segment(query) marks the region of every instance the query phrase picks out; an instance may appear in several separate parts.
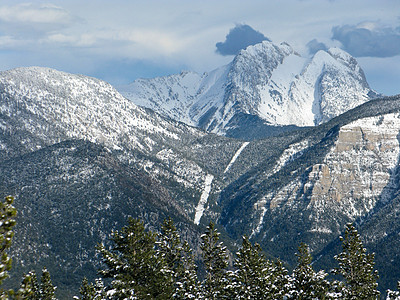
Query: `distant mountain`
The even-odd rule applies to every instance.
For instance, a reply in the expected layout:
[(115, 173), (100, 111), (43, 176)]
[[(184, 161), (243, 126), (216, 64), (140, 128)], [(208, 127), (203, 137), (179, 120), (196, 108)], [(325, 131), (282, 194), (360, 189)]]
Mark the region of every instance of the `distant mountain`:
[[(136, 104), (147, 107), (173, 119), (219, 134), (236, 137), (246, 137), (241, 131), (251, 132), (254, 137), (270, 135), (270, 131), (282, 132), (288, 126), (314, 126), (322, 123), (377, 96), (375, 92), (370, 89), (363, 72), (356, 60), (347, 53), (337, 48), (317, 52), (311, 59), (302, 57), (287, 44), (276, 45), (271, 42), (265, 41), (241, 51), (230, 64), (202, 75), (191, 72), (186, 72), (176, 75), (151, 79), (138, 79), (130, 85), (118, 89), (121, 93)], [(253, 116), (253, 122), (249, 122), (249, 116)]]
[[(48, 266), (60, 291), (76, 291), (84, 275), (95, 277), (95, 244), (106, 240), (112, 229), (121, 229), (129, 215), (142, 218), (148, 228), (157, 229), (165, 216), (171, 216), (177, 223), (181, 233), (196, 249), (201, 231), (210, 220), (216, 221), (223, 236), (233, 250), (245, 233), (254, 242), (258, 242), (269, 255), (283, 259), (289, 266), (294, 264), (296, 248), (300, 242), (307, 242), (320, 263), (326, 262), (327, 253), (336, 249), (334, 245), (347, 222), (355, 222), (370, 249), (386, 249), (381, 253), (377, 250), (377, 268), (385, 271), (384, 286), (393, 288), (397, 280), (395, 269), (400, 267), (397, 261), (389, 260), (398, 256), (397, 238), (400, 228), (390, 222), (397, 220), (396, 211), (398, 207), (400, 146), (398, 138), (400, 127), (400, 97), (386, 97), (369, 101), (315, 127), (293, 128), (284, 134), (247, 142), (206, 132), (137, 106), (104, 81), (43, 68), (21, 68), (0, 73), (0, 198), (12, 193), (16, 198), (15, 204), (19, 212), (13, 249), (15, 271), (12, 280), (19, 283), (21, 273), (35, 267)], [(252, 115), (243, 113), (242, 117), (257, 124)]]

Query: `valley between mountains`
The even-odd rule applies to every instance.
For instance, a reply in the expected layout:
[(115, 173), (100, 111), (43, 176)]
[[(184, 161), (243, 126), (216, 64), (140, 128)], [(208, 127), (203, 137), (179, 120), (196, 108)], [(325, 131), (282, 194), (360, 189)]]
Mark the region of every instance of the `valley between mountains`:
[(95, 278), (97, 265), (95, 245), (100, 242), (106, 242), (111, 231), (125, 226), (128, 216), (142, 219), (148, 228), (158, 230), (163, 220), (169, 216), (173, 218), (182, 235), (197, 250), (200, 233), (211, 220), (216, 223), (230, 249), (234, 250), (243, 235), (248, 235), (252, 242), (258, 242), (270, 257), (280, 257), (289, 267), (294, 265), (294, 254), (300, 242), (308, 243), (319, 268), (332, 268), (331, 253), (338, 253), (339, 238), (347, 222), (355, 222), (367, 248), (375, 252), (381, 287), (394, 289), (400, 277), (399, 241), (400, 229), (399, 167), (400, 151), (400, 96), (385, 97), (370, 89), (363, 73), (356, 60), (342, 50), (334, 49), (318, 52), (313, 58), (303, 58), (287, 44), (275, 45), (269, 42), (263, 42), (240, 52), (229, 65), (203, 75), (187, 72), (167, 77), (139, 80), (127, 87), (115, 88), (101, 80), (39, 67), (21, 68), (0, 72), (0, 196), (14, 195), (18, 214), (12, 253), (15, 264), (11, 280), (20, 283), (21, 273), (47, 266), (59, 290), (77, 290), (83, 277)]

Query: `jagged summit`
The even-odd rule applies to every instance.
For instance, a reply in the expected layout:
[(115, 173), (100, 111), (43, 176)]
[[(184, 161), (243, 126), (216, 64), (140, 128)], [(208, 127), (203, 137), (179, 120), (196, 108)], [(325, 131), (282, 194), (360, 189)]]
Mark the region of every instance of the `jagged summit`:
[(248, 115), (255, 116), (265, 124), (272, 125), (314, 126), (325, 122), (338, 115), (375, 97), (376, 93), (370, 89), (363, 72), (355, 59), (343, 50), (336, 48), (318, 52), (311, 58), (303, 57), (286, 43), (278, 45), (268, 41), (248, 47), (237, 55), (231, 63), (208, 73), (201, 75), (191, 72), (152, 79), (140, 79), (128, 86), (119, 88), (121, 93), (135, 103), (152, 109), (177, 120), (220, 134), (224, 134), (238, 126), (246, 126), (239, 116)]

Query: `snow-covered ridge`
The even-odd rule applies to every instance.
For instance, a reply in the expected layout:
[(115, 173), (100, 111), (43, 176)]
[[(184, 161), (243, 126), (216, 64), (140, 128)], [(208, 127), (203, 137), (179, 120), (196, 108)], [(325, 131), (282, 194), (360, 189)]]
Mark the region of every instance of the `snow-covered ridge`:
[[(12, 157), (71, 139), (80, 139), (103, 145), (109, 150), (118, 150), (117, 157), (135, 168), (141, 168), (153, 178), (173, 182), (173, 188), (202, 192), (198, 208), (186, 199), (177, 199), (186, 215), (196, 214), (195, 219), (199, 222), (210, 192), (213, 176), (209, 175), (187, 151), (187, 142), (206, 136), (205, 132), (167, 118), (138, 106), (124, 97), (108, 83), (94, 78), (66, 73), (46, 68), (31, 67), (15, 69), (0, 73), (0, 152)], [(10, 144), (8, 136), (18, 137), (16, 142), (12, 138)], [(193, 74), (185, 74), (190, 78)], [(8, 151), (15, 151), (9, 155)]]
[(317, 52), (312, 58), (302, 57), (289, 45), (285, 43), (278, 45), (265, 41), (241, 51), (230, 64), (202, 75), (191, 72), (186, 72), (176, 75), (152, 79), (141, 79), (128, 86), (120, 88), (121, 93), (135, 103), (152, 109), (171, 118), (223, 135), (228, 128), (229, 121), (236, 115), (240, 113), (255, 115), (273, 125), (285, 125), (310, 126), (317, 125), (369, 100), (371, 95), (376, 95), (369, 87), (362, 70), (355, 59), (341, 49), (336, 48)]
[[(101, 143), (112, 149), (120, 149), (128, 147), (132, 149), (137, 147), (151, 151), (153, 145), (152, 136), (156, 135), (170, 139), (177, 140), (181, 131), (176, 125), (156, 115), (151, 116), (141, 108), (125, 98), (109, 84), (101, 80), (79, 75), (74, 75), (46, 68), (30, 67), (32, 68), (20, 68), (0, 73), (0, 84), (3, 95), (0, 104), (0, 113), (18, 122), (21, 130), (34, 131), (37, 136), (42, 136), (44, 141), (49, 144), (59, 141), (60, 137), (84, 139)], [(4, 129), (11, 132), (18, 129), (14, 127)], [(52, 128), (58, 128), (57, 132)]]

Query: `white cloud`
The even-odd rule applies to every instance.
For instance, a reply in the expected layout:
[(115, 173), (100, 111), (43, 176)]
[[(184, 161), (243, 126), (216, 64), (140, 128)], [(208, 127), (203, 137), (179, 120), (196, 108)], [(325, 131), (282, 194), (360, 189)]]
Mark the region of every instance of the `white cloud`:
[(74, 19), (69, 12), (62, 8), (57, 6), (44, 4), (40, 5), (35, 5), (31, 3), (23, 3), (13, 6), (6, 6), (0, 7), (0, 21), (10, 23), (34, 23), (61, 24), (67, 24), (71, 23)]
[(65, 33), (57, 32), (49, 35), (41, 39), (39, 43), (60, 47), (91, 48), (96, 49), (97, 53), (102, 52), (107, 56), (123, 57), (141, 59), (148, 59), (158, 57), (168, 57), (176, 54), (184, 50), (188, 41), (178, 37), (173, 34), (159, 30), (145, 29), (109, 30), (104, 29), (91, 31), (87, 33)]
[(83, 48), (88, 47), (97, 47), (101, 46), (99, 41), (99, 37), (92, 34), (88, 34), (72, 35), (60, 33), (54, 33), (56, 34), (51, 34), (44, 39), (41, 40), (41, 44), (45, 44), (62, 47), (64, 46), (71, 47)]
[(0, 49), (13, 49), (13, 48), (21, 46), (21, 41), (15, 39), (11, 36), (0, 36)]
[(159, 54), (170, 55), (178, 52), (183, 49), (186, 44), (183, 37), (178, 37), (171, 33), (159, 30), (149, 29), (134, 29), (126, 31), (120, 31), (116, 38), (123, 42), (126, 41), (133, 43), (142, 51), (149, 51), (153, 54)]

